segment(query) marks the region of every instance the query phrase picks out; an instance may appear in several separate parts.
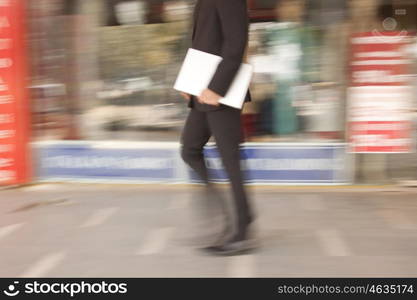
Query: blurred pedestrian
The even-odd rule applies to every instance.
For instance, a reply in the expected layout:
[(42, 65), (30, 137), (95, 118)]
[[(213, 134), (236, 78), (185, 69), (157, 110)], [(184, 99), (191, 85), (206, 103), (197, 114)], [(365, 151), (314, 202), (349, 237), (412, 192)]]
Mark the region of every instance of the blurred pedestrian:
[[(206, 201), (215, 201), (212, 186), (209, 182), (208, 174), (204, 159), (203, 148), (210, 138), (214, 136), (222, 161), (231, 183), (233, 198), (233, 214), (227, 218), (233, 221), (234, 226), (226, 225), (224, 232), (219, 234), (220, 236), (217, 243), (203, 249), (208, 252), (215, 255), (236, 255), (251, 250), (254, 246), (249, 235), (249, 227), (253, 221), (253, 216), (243, 182), (243, 177), (240, 166), (240, 152), (239, 145), (242, 139), (241, 110), (220, 104), (219, 100), (226, 95), (244, 59), (248, 38), (248, 14), (246, 0), (198, 0), (195, 6), (192, 40), (192, 48), (223, 57), (208, 87), (199, 97), (183, 94), (189, 102), (190, 111), (182, 135), (182, 156), (184, 160), (199, 176), (206, 183), (207, 193)], [(249, 92), (246, 97), (246, 101), (250, 101)]]

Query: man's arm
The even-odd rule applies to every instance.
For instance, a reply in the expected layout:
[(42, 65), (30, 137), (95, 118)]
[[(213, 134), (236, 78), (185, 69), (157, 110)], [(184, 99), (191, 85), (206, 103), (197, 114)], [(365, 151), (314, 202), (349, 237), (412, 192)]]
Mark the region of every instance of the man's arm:
[(215, 0), (218, 14), (220, 19), (223, 37), (223, 42), (221, 54), (223, 60), (219, 65), (215, 74), (208, 87), (208, 89), (223, 97), (226, 95), (241, 65), (247, 44), (248, 36), (248, 16), (246, 0)]

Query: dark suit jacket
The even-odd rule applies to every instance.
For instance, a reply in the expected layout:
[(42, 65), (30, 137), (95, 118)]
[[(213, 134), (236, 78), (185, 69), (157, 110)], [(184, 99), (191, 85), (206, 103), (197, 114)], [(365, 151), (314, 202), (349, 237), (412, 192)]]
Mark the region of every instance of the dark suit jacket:
[[(194, 24), (192, 38), (192, 48), (220, 56), (223, 58), (208, 87), (211, 90), (222, 96), (226, 95), (243, 61), (248, 39), (248, 34), (249, 20), (246, 0), (198, 0), (195, 7), (194, 16)], [(246, 101), (250, 101), (249, 91), (246, 97)]]

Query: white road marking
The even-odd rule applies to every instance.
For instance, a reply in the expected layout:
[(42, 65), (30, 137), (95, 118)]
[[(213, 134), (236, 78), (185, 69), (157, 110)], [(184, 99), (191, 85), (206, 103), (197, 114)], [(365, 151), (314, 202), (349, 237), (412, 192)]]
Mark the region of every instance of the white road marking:
[(0, 240), (11, 234), (17, 230), (25, 224), (23, 223), (18, 223), (20, 224), (15, 224), (0, 228)]
[(47, 191), (58, 190), (61, 186), (62, 185), (52, 184), (38, 184), (36, 185), (30, 186), (23, 189), (23, 191), (33, 192), (34, 191)]
[(119, 210), (119, 208), (115, 207), (112, 207), (108, 208), (104, 208), (97, 211), (92, 214), (80, 227), (83, 228), (91, 227), (100, 225), (102, 224)]
[(304, 196), (298, 199), (298, 203), (301, 208), (310, 211), (320, 211), (325, 209), (325, 205), (322, 199), (319, 195), (311, 195), (308, 197), (304, 197)]
[(227, 269), (227, 276), (233, 278), (243, 278), (256, 277), (255, 270), (255, 256), (253, 255), (237, 255), (239, 256), (230, 257)]
[(145, 239), (143, 244), (140, 248), (136, 253), (136, 255), (148, 255), (160, 253), (163, 251), (172, 235), (175, 229), (171, 227), (164, 227), (166, 228), (155, 229), (150, 232)]
[(169, 209), (176, 210), (180, 210), (184, 209), (188, 207), (191, 199), (191, 197), (187, 195), (184, 196), (179, 198), (176, 198), (172, 199), (168, 208)]
[(66, 256), (64, 252), (61, 252), (57, 253), (49, 254), (38, 261), (31, 267), (24, 272), (21, 276), (21, 277), (25, 278), (32, 277), (30, 278), (39, 277), (46, 277), (46, 275), (62, 261), (64, 260), (65, 256)]
[(320, 230), (316, 232), (317, 238), (318, 238), (323, 249), (328, 256), (349, 256), (350, 252), (348, 247), (344, 241), (339, 231), (332, 229), (327, 229), (325, 230)]

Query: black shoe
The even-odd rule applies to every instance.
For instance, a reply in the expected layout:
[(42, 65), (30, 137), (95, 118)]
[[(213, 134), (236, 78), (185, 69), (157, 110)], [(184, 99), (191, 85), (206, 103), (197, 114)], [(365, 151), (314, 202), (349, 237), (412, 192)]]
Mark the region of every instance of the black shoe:
[(229, 226), (226, 226), (224, 230), (219, 234), (218, 234), (216, 238), (213, 238), (209, 244), (202, 247), (199, 247), (198, 250), (205, 252), (207, 252), (214, 248), (218, 247), (222, 245), (227, 241), (228, 241), (233, 234), (232, 229), (231, 230)]
[(257, 247), (255, 241), (252, 239), (232, 239), (221, 245), (208, 247), (201, 249), (205, 252), (212, 255), (221, 256), (227, 256), (240, 255), (250, 253), (254, 251)]

